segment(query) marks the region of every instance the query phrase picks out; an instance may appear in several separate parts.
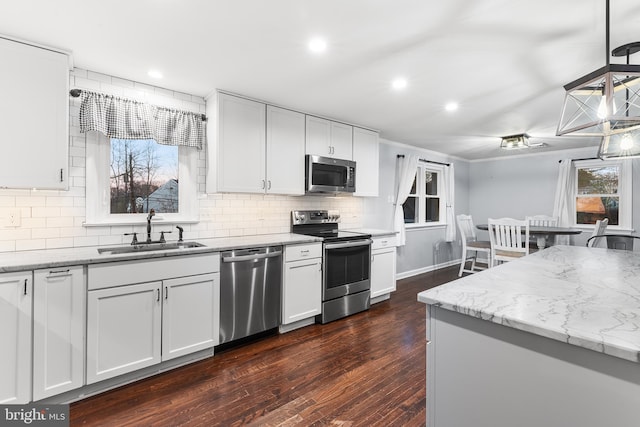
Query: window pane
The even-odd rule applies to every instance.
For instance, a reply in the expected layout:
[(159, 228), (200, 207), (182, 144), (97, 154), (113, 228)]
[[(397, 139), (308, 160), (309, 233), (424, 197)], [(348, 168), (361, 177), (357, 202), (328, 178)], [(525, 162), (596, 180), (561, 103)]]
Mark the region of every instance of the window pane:
[(440, 198), (426, 198), (426, 222), (435, 222), (439, 221), (440, 203)]
[(617, 194), (618, 190), (619, 170), (619, 166), (608, 166), (604, 167), (582, 168), (578, 169), (578, 194)]
[(158, 144), (152, 140), (131, 140), (111, 139), (111, 168), (110, 177), (111, 199), (111, 213), (145, 213), (152, 209), (159, 213), (178, 213), (178, 147)]
[(576, 197), (576, 224), (595, 224), (597, 220), (601, 220), (605, 218), (609, 218), (609, 225), (619, 225), (619, 197)]
[(425, 171), (425, 183), (426, 195), (438, 195), (438, 174), (435, 172)]
[(417, 215), (417, 197), (408, 197), (403, 205), (404, 217), (404, 223), (416, 223)]
[(417, 174), (416, 177), (414, 177), (413, 183), (410, 192), (410, 194), (414, 194), (415, 196), (417, 189), (416, 191), (417, 179)]

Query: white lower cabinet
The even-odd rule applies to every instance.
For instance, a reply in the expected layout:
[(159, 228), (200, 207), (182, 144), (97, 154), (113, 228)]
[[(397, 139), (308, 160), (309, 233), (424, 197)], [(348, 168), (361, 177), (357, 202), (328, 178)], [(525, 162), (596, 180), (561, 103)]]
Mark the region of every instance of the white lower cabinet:
[(32, 333), (31, 329), (33, 288), (32, 287), (32, 271), (27, 272), (9, 273), (0, 273), (0, 336), (2, 340), (0, 347), (0, 404), (21, 404), (28, 403), (31, 399), (31, 355)]
[(162, 322), (162, 357), (163, 361), (215, 346), (219, 340), (219, 294), (220, 284), (219, 273), (215, 273), (163, 281), (164, 291)]
[(387, 236), (385, 237), (374, 237), (372, 245), (371, 280), (371, 298), (375, 298), (392, 292), (396, 290), (396, 236)]
[(322, 295), (322, 243), (317, 244), (295, 245), (287, 246), (285, 250), (285, 258), (283, 288), (283, 305), (282, 324), (285, 325), (313, 317), (321, 313)]
[[(134, 371), (217, 345), (219, 338), (219, 253), (205, 255), (178, 257), (141, 261), (135, 261), (89, 266), (88, 275), (87, 340), (87, 385)], [(144, 276), (155, 280), (143, 283), (121, 285), (127, 279)]]
[(161, 359), (161, 282), (146, 283), (102, 289), (88, 292), (87, 346), (87, 383), (90, 384), (159, 363)]
[(84, 336), (86, 288), (82, 266), (34, 270), (33, 334), (33, 400), (35, 401), (84, 386)]

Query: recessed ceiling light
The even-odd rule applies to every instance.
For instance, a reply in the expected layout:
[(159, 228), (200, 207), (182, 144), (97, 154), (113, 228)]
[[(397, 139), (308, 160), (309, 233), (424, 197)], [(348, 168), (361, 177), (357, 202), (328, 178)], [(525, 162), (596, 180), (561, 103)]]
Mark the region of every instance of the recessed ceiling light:
[(406, 88), (408, 83), (406, 78), (402, 77), (398, 77), (392, 81), (392, 85), (393, 89), (400, 90), (404, 89)]
[(456, 111), (458, 108), (458, 104), (455, 102), (450, 102), (445, 105), (445, 110), (451, 112)]
[(148, 76), (155, 79), (160, 79), (164, 76), (157, 70), (149, 70), (148, 72)]
[(321, 53), (325, 51), (327, 47), (327, 43), (325, 39), (317, 37), (312, 39), (311, 39), (308, 45), (309, 50), (313, 52), (314, 53)]

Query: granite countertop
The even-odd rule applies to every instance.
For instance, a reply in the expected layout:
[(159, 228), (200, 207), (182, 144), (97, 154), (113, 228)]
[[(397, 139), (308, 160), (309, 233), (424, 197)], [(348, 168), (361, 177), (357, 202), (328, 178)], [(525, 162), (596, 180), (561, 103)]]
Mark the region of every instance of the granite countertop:
[(84, 247), (56, 249), (10, 252), (0, 253), (0, 272), (11, 272), (76, 265), (92, 264), (119, 261), (133, 260), (208, 253), (240, 248), (273, 245), (285, 245), (318, 242), (323, 240), (312, 236), (288, 233), (272, 234), (209, 239), (197, 239), (193, 240), (206, 245), (201, 247), (119, 254), (100, 254), (97, 247)]
[(394, 235), (398, 233), (397, 232), (393, 230), (378, 229), (370, 228), (359, 228), (355, 229), (346, 229), (345, 231), (359, 232), (360, 233), (369, 234), (373, 237), (377, 237)]
[(640, 253), (636, 252), (569, 246), (554, 246), (515, 261), (468, 276), (418, 294), (418, 301), (453, 311), (635, 362), (640, 364)]

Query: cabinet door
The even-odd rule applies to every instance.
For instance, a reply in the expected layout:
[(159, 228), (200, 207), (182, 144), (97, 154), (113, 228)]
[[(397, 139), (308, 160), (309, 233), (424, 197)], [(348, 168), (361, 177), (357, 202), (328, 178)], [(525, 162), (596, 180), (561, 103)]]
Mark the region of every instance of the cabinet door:
[(353, 133), (353, 128), (352, 126), (337, 122), (331, 122), (331, 157), (340, 159), (349, 160), (353, 159), (352, 149)]
[(267, 146), (266, 150), (267, 160), (267, 192), (277, 194), (304, 195), (305, 174), (305, 115), (297, 112), (272, 106), (267, 106)]
[(370, 130), (354, 127), (353, 130), (353, 160), (356, 161), (356, 189), (355, 196), (368, 196), (377, 197), (379, 194), (379, 140), (378, 133)]
[(314, 316), (321, 313), (322, 283), (322, 263), (320, 258), (304, 260), (285, 263), (285, 275), (283, 283), (283, 324), (288, 324)]
[(377, 297), (392, 292), (396, 290), (396, 247), (377, 250), (372, 251), (371, 274), (371, 298)]
[(307, 115), (306, 118), (306, 127), (305, 150), (305, 154), (324, 156), (331, 156), (332, 152), (331, 145), (331, 123), (329, 120)]
[(103, 289), (88, 292), (87, 325), (87, 385), (159, 363), (161, 359), (161, 281)]
[(8, 273), (0, 274), (0, 336), (2, 340), (0, 347), (0, 404), (23, 404), (31, 401), (31, 332), (32, 282), (32, 272), (26, 273)]
[(33, 317), (34, 321), (33, 360), (33, 399), (38, 400), (81, 387), (84, 381), (84, 341), (83, 336), (85, 320), (85, 300), (86, 290), (82, 266), (67, 268), (38, 270), (34, 271), (34, 308)]
[(258, 102), (221, 93), (218, 97), (218, 156), (217, 160), (218, 176), (218, 191), (225, 192), (264, 192), (266, 187), (265, 170), (266, 105)]
[(2, 119), (2, 146), (6, 153), (0, 157), (0, 187), (19, 188), (68, 189), (68, 105), (69, 59), (67, 55), (9, 40), (0, 37), (0, 56), (4, 65), (0, 69), (0, 115)]
[(219, 273), (215, 273), (167, 280), (163, 281), (163, 291), (164, 295), (162, 325), (162, 361), (168, 360), (197, 351), (212, 347), (218, 343), (219, 337)]

